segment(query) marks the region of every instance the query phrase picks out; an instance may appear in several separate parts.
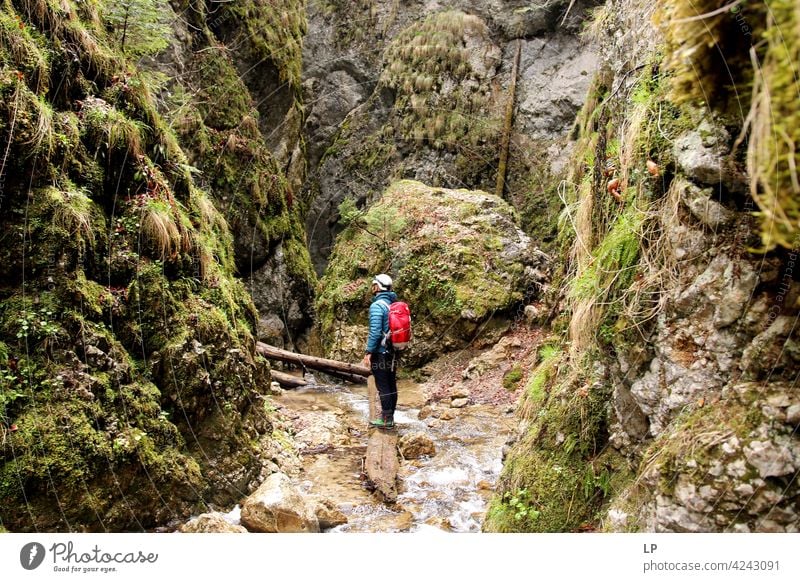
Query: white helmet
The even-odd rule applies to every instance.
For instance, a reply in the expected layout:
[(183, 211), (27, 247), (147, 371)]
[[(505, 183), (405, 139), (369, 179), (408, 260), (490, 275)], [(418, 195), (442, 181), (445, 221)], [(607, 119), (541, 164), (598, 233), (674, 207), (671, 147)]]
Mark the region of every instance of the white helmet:
[(392, 288), (393, 282), (390, 276), (386, 274), (379, 274), (373, 279), (372, 283), (377, 285), (381, 291), (386, 291)]

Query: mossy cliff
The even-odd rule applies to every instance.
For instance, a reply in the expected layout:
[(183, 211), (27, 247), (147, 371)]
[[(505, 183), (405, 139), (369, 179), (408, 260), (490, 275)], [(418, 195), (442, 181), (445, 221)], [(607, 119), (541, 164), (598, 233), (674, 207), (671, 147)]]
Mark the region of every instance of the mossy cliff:
[(301, 47), (305, 28), (304, 2), (297, 0), (277, 9), (272, 3), (249, 1), (232, 3), (192, 4), (183, 13), (192, 26), (176, 27), (169, 52), (149, 67), (166, 73), (168, 80), (162, 90), (162, 110), (180, 138), (190, 163), (199, 170), (194, 179), (209, 191), (233, 233), (235, 266), (245, 282), (262, 317), (258, 333), (272, 343), (294, 343), (311, 324), (310, 304), (316, 279), (308, 257), (303, 221), (306, 209), (297, 193), (306, 173), (300, 132), (302, 117), (300, 86)]
[[(796, 43), (795, 13), (776, 2), (769, 18), (759, 7), (736, 6), (709, 21), (699, 17), (719, 6), (667, 0), (655, 6), (637, 0), (611, 1), (597, 12), (594, 27), (600, 38), (618, 40), (602, 44), (605, 61), (576, 124), (574, 151), (564, 186), (559, 240), (564, 258), (556, 274), (553, 329), (518, 410), (525, 421), (511, 448), (485, 526), (488, 531), (799, 531), (797, 471), (800, 467), (800, 440), (797, 435), (800, 402), (791, 386), (800, 358), (792, 323), (798, 313), (795, 253), (778, 248), (792, 231), (792, 148), (766, 146), (758, 117), (769, 109), (788, 112), (781, 89), (767, 96), (759, 78), (772, 83), (793, 61), (776, 56), (771, 40), (780, 28), (788, 37), (786, 48)], [(766, 65), (756, 74), (750, 65), (750, 44)], [(723, 81), (714, 62), (722, 53), (729, 68)], [(712, 41), (686, 32), (701, 25)], [(656, 35), (639, 32), (653, 29), (653, 15), (658, 14)], [(752, 98), (746, 89), (751, 80), (757, 85)], [(707, 86), (702, 100), (693, 92)]]
[[(236, 249), (228, 221), (216, 204), (244, 190), (241, 207), (255, 206), (269, 225), (274, 217), (275, 238), (293, 228), (287, 193), (274, 184), (281, 174), (253, 177), (220, 164), (198, 179), (195, 142), (185, 151), (156, 104), (157, 77), (136, 67), (130, 59), (132, 39), (124, 50), (108, 17), (111, 4), (5, 0), (0, 11), (0, 150), (0, 220), (4, 234), (0, 267), (0, 409), (3, 443), (0, 476), (0, 520), (9, 531), (141, 530), (154, 527), (214, 504), (233, 504), (258, 483), (275, 449), (267, 397), (269, 366), (253, 352), (257, 313), (243, 283), (236, 279)], [(231, 93), (214, 112), (223, 137), (201, 122), (196, 133), (226, 140), (215, 152), (205, 152), (205, 161), (238, 147), (236, 130), (265, 166), (272, 167), (255, 134), (242, 127), (251, 104)], [(230, 63), (209, 49), (195, 56), (218, 73), (197, 89), (209, 99)], [(247, 190), (233, 185), (234, 176), (247, 184)]]
[(487, 342), (507, 327), (521, 301), (536, 294), (543, 272), (534, 270), (532, 263), (544, 269), (544, 259), (537, 254), (529, 238), (518, 228), (516, 215), (509, 205), (495, 196), (478, 191), (439, 189), (408, 180), (393, 183), (367, 212), (358, 211), (351, 200), (343, 204), (342, 210), (350, 224), (338, 238), (329, 267), (320, 283), (320, 291), (316, 305), (323, 343), (328, 353), (353, 362), (362, 357), (367, 335), (367, 317), (372, 277), (384, 271), (394, 278), (396, 292), (413, 307), (413, 346), (402, 356), (408, 365), (419, 365), (444, 352), (465, 347), (473, 340)]

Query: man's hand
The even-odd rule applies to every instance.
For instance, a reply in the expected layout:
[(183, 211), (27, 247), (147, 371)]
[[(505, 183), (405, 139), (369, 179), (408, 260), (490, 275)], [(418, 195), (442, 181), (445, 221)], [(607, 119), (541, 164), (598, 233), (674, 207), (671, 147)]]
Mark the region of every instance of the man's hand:
[(371, 354), (367, 353), (362, 361), (362, 364), (364, 367), (371, 368)]

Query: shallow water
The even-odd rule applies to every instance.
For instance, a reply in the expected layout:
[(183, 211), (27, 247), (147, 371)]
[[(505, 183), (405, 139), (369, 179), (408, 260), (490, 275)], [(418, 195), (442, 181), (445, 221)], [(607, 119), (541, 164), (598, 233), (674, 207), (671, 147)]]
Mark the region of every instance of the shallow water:
[(437, 451), (435, 456), (400, 462), (398, 503), (390, 507), (378, 502), (362, 485), (362, 464), (368, 436), (368, 403), (365, 386), (314, 386), (288, 392), (276, 399), (287, 409), (297, 412), (335, 412), (348, 429), (348, 444), (303, 456), (303, 472), (299, 486), (305, 491), (329, 498), (349, 519), (349, 523), (329, 530), (333, 532), (390, 532), (403, 531), (426, 532), (476, 532), (480, 530), (489, 497), (501, 470), (501, 449), (512, 427), (513, 417), (502, 409), (481, 405), (460, 409), (458, 417), (450, 421), (428, 418), (422, 421), (418, 419), (419, 409), (426, 401), (417, 384), (403, 381), (400, 386), (399, 400), (395, 418), (400, 436), (409, 432), (424, 432), (434, 441)]

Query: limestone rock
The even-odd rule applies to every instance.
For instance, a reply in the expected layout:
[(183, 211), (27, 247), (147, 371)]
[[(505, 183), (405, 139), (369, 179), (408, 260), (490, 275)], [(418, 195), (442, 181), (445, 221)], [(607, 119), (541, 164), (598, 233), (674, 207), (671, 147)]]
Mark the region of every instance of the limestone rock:
[(678, 165), (685, 175), (699, 183), (714, 186), (722, 183), (730, 190), (736, 192), (742, 191), (746, 183), (736, 169), (728, 159), (731, 138), (729, 133), (721, 126), (705, 118), (698, 127), (683, 134), (675, 140), (674, 153)]
[(701, 189), (687, 181), (683, 181), (683, 185), (682, 198), (684, 203), (694, 217), (698, 219), (701, 223), (715, 231), (731, 222), (734, 216), (733, 212), (722, 205), (715, 197), (719, 197), (714, 188), (709, 188)]
[(348, 517), (341, 511), (337, 507), (333, 502), (327, 499), (321, 499), (314, 505), (315, 514), (319, 523), (320, 530), (324, 530), (348, 523)]
[(182, 533), (247, 533), (246, 529), (239, 525), (235, 525), (226, 520), (222, 513), (212, 512), (199, 515), (181, 526), (178, 530)]
[(419, 458), (423, 456), (432, 456), (436, 454), (436, 448), (432, 439), (425, 434), (420, 432), (414, 432), (403, 435), (399, 440), (398, 447), (402, 456), (407, 460)]
[(787, 443), (768, 441), (754, 441), (744, 448), (744, 452), (748, 462), (756, 468), (762, 478), (771, 477), (779, 477), (792, 474), (796, 471), (793, 457)]
[(320, 527), (314, 509), (296, 488), (285, 474), (279, 473), (274, 473), (249, 497), (244, 502), (241, 513), (241, 522), (249, 531), (258, 532), (275, 533), (320, 532)]
[(469, 402), (468, 398), (453, 398), (450, 405), (453, 408), (461, 408), (465, 407), (468, 403)]

